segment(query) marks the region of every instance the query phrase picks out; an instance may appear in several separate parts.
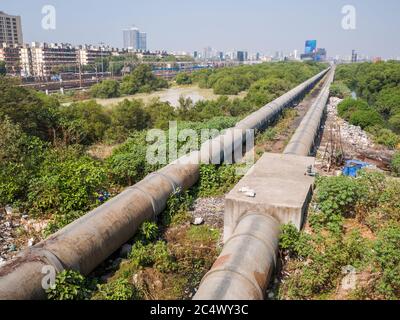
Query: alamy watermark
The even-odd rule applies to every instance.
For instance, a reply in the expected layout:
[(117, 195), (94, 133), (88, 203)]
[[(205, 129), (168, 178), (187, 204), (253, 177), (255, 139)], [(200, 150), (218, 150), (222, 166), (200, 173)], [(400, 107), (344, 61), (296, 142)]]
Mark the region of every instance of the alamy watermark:
[(357, 22), (356, 9), (353, 5), (346, 5), (342, 7), (342, 14), (344, 15), (341, 22), (341, 25), (344, 30), (355, 30), (357, 26)]
[[(246, 130), (234, 128), (226, 129), (221, 131), (214, 129), (203, 129), (199, 131), (191, 129), (186, 129), (178, 130), (177, 121), (172, 121), (169, 125), (169, 130), (165, 131), (156, 129), (149, 130), (147, 134), (146, 140), (148, 144), (146, 156), (147, 162), (152, 165), (165, 165), (177, 161), (184, 164), (199, 164), (204, 163), (218, 165), (246, 164), (246, 167), (253, 165), (255, 161), (254, 148), (254, 144), (255, 130), (251, 129)], [(194, 155), (195, 151), (200, 151)]]
[(52, 5), (45, 5), (44, 7), (43, 5), (41, 12), (43, 16), (42, 20), (41, 21), (41, 25), (44, 30), (55, 30), (56, 28), (56, 8)]

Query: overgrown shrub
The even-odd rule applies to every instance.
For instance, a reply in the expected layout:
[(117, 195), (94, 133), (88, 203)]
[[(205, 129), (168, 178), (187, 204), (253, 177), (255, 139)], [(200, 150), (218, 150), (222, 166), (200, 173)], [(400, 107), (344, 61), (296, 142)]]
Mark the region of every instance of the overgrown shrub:
[(154, 243), (143, 244), (143, 243), (139, 241), (134, 244), (129, 255), (129, 259), (136, 268), (153, 267), (161, 272), (168, 272), (174, 270), (176, 267), (176, 263), (171, 255), (165, 242), (161, 241)]
[(146, 158), (147, 151), (146, 132), (133, 132), (126, 142), (114, 150), (111, 156), (106, 161), (107, 166), (111, 175), (112, 181), (117, 184), (124, 186), (130, 186), (139, 181), (148, 174), (156, 170), (159, 167), (149, 164)]
[(39, 138), (27, 136), (21, 129), (19, 125), (14, 124), (6, 117), (4, 121), (0, 121), (0, 206), (24, 202), (27, 200), (27, 191), (30, 181), (38, 175), (38, 167), (43, 160), (46, 149), (48, 145), (42, 142)]
[(69, 147), (70, 148), (52, 149), (47, 152), (44, 160), (39, 167), (38, 176), (30, 181), (29, 187), (28, 200), (31, 206), (31, 210), (36, 213), (63, 212), (86, 210), (96, 203), (97, 199), (97, 192), (103, 188), (107, 181), (106, 172), (102, 165), (89, 157), (82, 154), (79, 150)]
[(92, 300), (110, 300), (117, 301), (136, 300), (141, 299), (140, 292), (126, 279), (120, 278), (105, 284), (98, 285), (96, 293)]
[(90, 284), (87, 279), (79, 273), (71, 270), (65, 270), (56, 275), (55, 288), (50, 288), (46, 290), (48, 300), (88, 300), (91, 295)]
[(91, 87), (90, 91), (93, 97), (98, 98), (105, 98), (103, 99), (118, 97), (120, 96), (120, 90), (119, 92), (120, 87), (119, 82), (115, 80), (103, 80), (103, 81)]
[(192, 80), (189, 74), (185, 73), (180, 73), (176, 76), (175, 80), (177, 84), (182, 85), (187, 85), (192, 84)]
[(346, 84), (340, 81), (337, 81), (332, 84), (330, 88), (330, 95), (333, 97), (337, 97), (343, 99), (347, 98), (351, 96), (351, 91), (347, 86)]
[(397, 152), (394, 156), (391, 162), (391, 168), (393, 172), (397, 175), (400, 175), (400, 152)]
[(374, 249), (376, 253), (375, 256), (375, 260), (379, 267), (380, 267), (381, 277), (378, 283), (378, 290), (386, 299), (398, 299), (400, 295), (400, 225), (390, 225), (378, 232), (378, 238), (375, 244)]
[(199, 195), (203, 197), (212, 196), (216, 196), (224, 194), (229, 188), (239, 181), (240, 177), (237, 173), (238, 165), (223, 165), (219, 166), (213, 165), (202, 165), (200, 169), (200, 178), (198, 187)]
[(318, 206), (318, 212), (312, 214), (310, 218), (310, 224), (314, 227), (323, 226), (327, 226), (337, 231), (340, 226), (344, 216), (348, 217), (354, 214), (354, 209), (360, 196), (360, 189), (356, 180), (349, 177), (339, 176), (340, 177), (323, 178), (319, 181), (317, 190), (316, 191), (316, 199)]

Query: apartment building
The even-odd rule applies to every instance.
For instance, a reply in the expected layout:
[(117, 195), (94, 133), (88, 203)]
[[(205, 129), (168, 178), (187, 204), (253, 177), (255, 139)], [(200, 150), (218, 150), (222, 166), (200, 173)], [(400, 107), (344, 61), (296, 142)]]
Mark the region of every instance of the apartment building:
[(77, 55), (77, 59), (80, 64), (84, 66), (91, 65), (95, 64), (95, 62), (103, 58), (106, 58), (112, 55), (117, 52), (119, 52), (117, 50), (109, 47), (99, 47), (84, 45), (86, 46), (81, 46), (78, 48)]
[(21, 17), (17, 16), (9, 15), (1, 11), (0, 12), (0, 43), (5, 43), (9, 45), (22, 45), (23, 43), (22, 27), (21, 22)]
[(59, 68), (63, 68), (75, 66), (77, 65), (77, 49), (69, 44), (55, 44), (37, 43), (33, 43), (30, 49), (31, 53), (32, 65), (32, 72), (33, 76), (38, 77), (48, 77), (57, 72)]
[(20, 74), (21, 68), (20, 51), (20, 47), (18, 44), (12, 45), (5, 43), (4, 43), (0, 45), (0, 61), (4, 61), (7, 73), (15, 75)]

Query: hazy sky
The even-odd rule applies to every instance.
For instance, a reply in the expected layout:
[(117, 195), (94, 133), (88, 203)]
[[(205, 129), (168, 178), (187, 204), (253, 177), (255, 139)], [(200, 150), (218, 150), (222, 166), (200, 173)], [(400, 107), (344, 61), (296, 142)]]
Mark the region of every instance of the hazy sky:
[[(352, 49), (371, 56), (400, 57), (400, 0), (239, 0), (114, 0), (110, 1), (100, 0), (0, 0), (0, 10), (11, 14), (22, 15), (24, 42), (41, 41), (97, 44), (101, 42), (122, 48), (122, 29), (133, 24), (148, 33), (148, 49), (164, 49), (172, 51), (186, 51), (201, 50), (206, 46), (225, 51), (244, 49), (252, 52), (273, 53), (279, 50), (287, 52), (297, 49), (302, 52), (305, 39), (318, 39), (318, 47), (326, 47), (330, 56), (350, 54)], [(341, 26), (343, 16), (341, 12), (343, 5), (353, 5), (356, 9), (357, 24), (355, 30), (343, 30)], [(43, 5), (53, 5), (56, 9), (56, 30), (46, 30), (42, 28), (42, 9)]]

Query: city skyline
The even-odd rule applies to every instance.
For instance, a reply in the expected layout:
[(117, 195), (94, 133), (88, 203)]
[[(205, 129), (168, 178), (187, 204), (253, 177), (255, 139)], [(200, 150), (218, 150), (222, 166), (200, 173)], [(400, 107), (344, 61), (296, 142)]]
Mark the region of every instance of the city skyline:
[[(192, 52), (208, 46), (224, 51), (244, 48), (248, 51), (272, 54), (276, 51), (291, 52), (296, 49), (302, 51), (305, 39), (318, 39), (320, 46), (326, 48), (330, 55), (350, 56), (353, 49), (360, 53), (370, 56), (381, 56), (385, 58), (396, 58), (400, 56), (400, 44), (397, 40), (396, 32), (400, 29), (400, 23), (395, 15), (400, 10), (400, 1), (388, 0), (383, 4), (375, 0), (353, 0), (352, 4), (357, 10), (357, 24), (355, 30), (344, 30), (341, 26), (343, 15), (341, 11), (346, 2), (337, 0), (328, 3), (309, 0), (297, 2), (289, 0), (278, 3), (270, 1), (251, 0), (245, 3), (231, 3), (225, 0), (221, 0), (217, 3), (206, 0), (200, 5), (176, 0), (172, 0), (167, 4), (162, 1), (154, 0), (146, 3), (117, 0), (113, 2), (114, 6), (98, 5), (104, 1), (87, 1), (83, 3), (72, 0), (67, 3), (59, 1), (23, 0), (16, 1), (4, 0), (0, 10), (12, 15), (21, 15), (25, 42), (39, 41), (50, 42), (66, 42), (76, 44), (88, 43), (93, 44), (103, 42), (115, 47), (123, 47), (121, 32), (127, 26), (134, 24), (145, 30), (149, 37), (148, 49), (153, 50), (183, 51)], [(43, 30), (41, 23), (43, 17), (42, 10), (43, 5), (53, 5), (56, 10), (56, 30)], [(74, 16), (73, 23), (68, 19)], [(291, 20), (289, 24), (285, 19)]]

